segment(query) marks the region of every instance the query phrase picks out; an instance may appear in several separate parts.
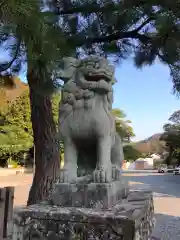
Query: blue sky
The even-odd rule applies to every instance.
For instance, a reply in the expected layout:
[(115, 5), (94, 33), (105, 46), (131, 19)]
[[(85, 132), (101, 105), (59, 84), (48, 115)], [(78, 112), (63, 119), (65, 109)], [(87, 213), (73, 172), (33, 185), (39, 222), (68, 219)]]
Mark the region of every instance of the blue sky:
[(172, 84), (169, 73), (169, 69), (165, 66), (160, 63), (157, 63), (150, 67), (146, 67), (141, 70), (136, 69), (131, 61), (126, 61), (121, 65), (116, 67), (116, 77), (118, 81), (114, 87), (114, 103), (113, 107), (123, 109), (127, 115), (127, 119), (131, 120), (136, 136), (133, 140), (141, 140), (154, 134), (155, 133), (159, 133), (163, 131), (163, 124), (167, 122), (170, 115), (176, 110), (180, 109), (180, 99), (177, 99), (172, 93)]
[[(170, 115), (176, 110), (180, 109), (180, 99), (177, 99), (172, 93), (172, 83), (169, 74), (169, 68), (159, 63), (154, 64), (150, 67), (146, 67), (141, 70), (136, 69), (131, 61), (125, 61), (120, 65), (116, 65), (116, 77), (118, 81), (114, 87), (114, 102), (113, 107), (122, 109), (126, 114), (128, 119), (132, 121), (132, 126), (137, 137), (131, 140), (141, 140), (154, 134), (155, 133), (159, 133), (163, 131), (163, 124), (167, 122)], [(7, 57), (6, 53), (2, 52), (4, 53), (0, 56), (0, 62), (5, 56)], [(25, 73), (20, 74), (21, 80), (25, 79)]]
[[(163, 130), (163, 125), (167, 122), (170, 115), (176, 110), (180, 109), (180, 99), (177, 99), (175, 95), (172, 94), (172, 84), (169, 73), (169, 69), (165, 66), (160, 63), (156, 63), (150, 67), (146, 67), (140, 70), (134, 67), (133, 63), (130, 61), (126, 61), (119, 65), (116, 66), (116, 76), (117, 82), (114, 87), (114, 102), (113, 107), (122, 109), (126, 114), (128, 119), (132, 121), (132, 126), (136, 135), (132, 140), (138, 141), (148, 137), (156, 133), (161, 133)], [(22, 74), (20, 78), (24, 78)]]

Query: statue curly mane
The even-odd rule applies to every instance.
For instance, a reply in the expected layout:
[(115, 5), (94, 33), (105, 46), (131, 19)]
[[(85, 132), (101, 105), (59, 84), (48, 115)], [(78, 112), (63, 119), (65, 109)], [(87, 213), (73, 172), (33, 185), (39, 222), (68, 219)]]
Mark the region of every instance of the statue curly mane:
[[(113, 98), (113, 93), (112, 86), (114, 82), (114, 68), (109, 64), (107, 60), (96, 56), (92, 56), (82, 60), (78, 60), (76, 65), (74, 59), (72, 65), (70, 60), (68, 65), (66, 61), (66, 68), (62, 74), (62, 76), (66, 79), (62, 93), (62, 100), (60, 104), (59, 115), (59, 131), (65, 142), (65, 156), (67, 163), (71, 157), (71, 159), (76, 158), (70, 154), (74, 151), (77, 158), (74, 161), (81, 165), (88, 165), (95, 170), (99, 158), (98, 156), (99, 152), (97, 143), (98, 139), (106, 139), (110, 138), (108, 148), (112, 149), (112, 163), (117, 165), (117, 156), (119, 156), (118, 163), (120, 160), (120, 151), (118, 150), (121, 142), (116, 133), (115, 124), (115, 120), (111, 113)], [(69, 152), (66, 148), (70, 148)], [(100, 156), (106, 159), (106, 157)]]
[(113, 80), (112, 82), (114, 70), (111, 65), (109, 67), (107, 60), (100, 58), (91, 56), (92, 57), (79, 61), (78, 59), (78, 65), (74, 67), (74, 72), (65, 84), (62, 93), (62, 100), (60, 109), (61, 113), (71, 112), (81, 109), (87, 110), (92, 110), (98, 106), (94, 103), (93, 105), (93, 100), (97, 99), (97, 95), (99, 95), (98, 99), (104, 102), (105, 111), (111, 111), (113, 96), (112, 88)]

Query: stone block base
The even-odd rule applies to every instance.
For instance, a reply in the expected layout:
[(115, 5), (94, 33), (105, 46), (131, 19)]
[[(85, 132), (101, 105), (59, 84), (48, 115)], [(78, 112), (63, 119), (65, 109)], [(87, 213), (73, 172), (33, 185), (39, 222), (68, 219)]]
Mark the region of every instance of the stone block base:
[(148, 240), (154, 225), (154, 212), (152, 192), (146, 191), (130, 191), (128, 197), (112, 208), (104, 210), (100, 210), (89, 208), (67, 207), (53, 206), (40, 204), (27, 207), (17, 211), (14, 218), (13, 233), (13, 240), (57, 240), (101, 240)]
[(70, 207), (82, 207), (86, 208), (105, 209), (109, 208), (113, 206), (119, 201), (122, 199), (127, 197), (128, 191), (129, 190), (128, 183), (124, 183), (123, 181), (114, 181), (110, 183), (59, 183), (55, 184), (55, 188), (54, 191), (52, 195), (52, 204), (57, 206)]

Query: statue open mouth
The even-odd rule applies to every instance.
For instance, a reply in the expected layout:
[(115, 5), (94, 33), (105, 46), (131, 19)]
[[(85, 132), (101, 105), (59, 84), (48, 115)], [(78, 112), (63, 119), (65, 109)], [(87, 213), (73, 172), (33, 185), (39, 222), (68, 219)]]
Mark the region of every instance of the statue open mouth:
[(109, 83), (112, 81), (114, 74), (114, 67), (110, 65), (108, 61), (107, 60), (100, 57), (94, 56), (90, 56), (90, 57), (83, 60), (82, 59), (80, 66), (79, 64), (79, 69), (81, 73), (83, 73), (84, 78), (88, 81), (97, 81), (104, 80)]
[(84, 75), (87, 81), (99, 81), (103, 79), (104, 80), (108, 82), (110, 82), (112, 79), (112, 75), (108, 74), (106, 73), (108, 72), (106, 72), (102, 70), (103, 71), (97, 70), (96, 72), (96, 69), (93, 69), (93, 71), (89, 71), (85, 74)]

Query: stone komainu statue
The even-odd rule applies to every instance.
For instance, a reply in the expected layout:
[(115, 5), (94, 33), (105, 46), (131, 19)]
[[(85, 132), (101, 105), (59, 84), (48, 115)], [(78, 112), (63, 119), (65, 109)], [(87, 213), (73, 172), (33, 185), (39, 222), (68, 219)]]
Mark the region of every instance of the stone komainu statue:
[(111, 113), (112, 110), (113, 94), (112, 86), (114, 82), (114, 68), (110, 65), (106, 59), (95, 56), (91, 56), (81, 60), (73, 58), (64, 58), (64, 69), (60, 72), (60, 76), (64, 81), (64, 85), (62, 93), (62, 100), (60, 104), (59, 115), (59, 130), (61, 138), (64, 142), (64, 168), (60, 174), (60, 182), (69, 182), (75, 180), (77, 177), (77, 167), (79, 163), (85, 166), (88, 165), (94, 169), (93, 174), (93, 178), (94, 182), (108, 182), (112, 180), (119, 180), (121, 173), (121, 166), (123, 158), (123, 154), (121, 138), (119, 136), (116, 132), (115, 124), (115, 120)]

